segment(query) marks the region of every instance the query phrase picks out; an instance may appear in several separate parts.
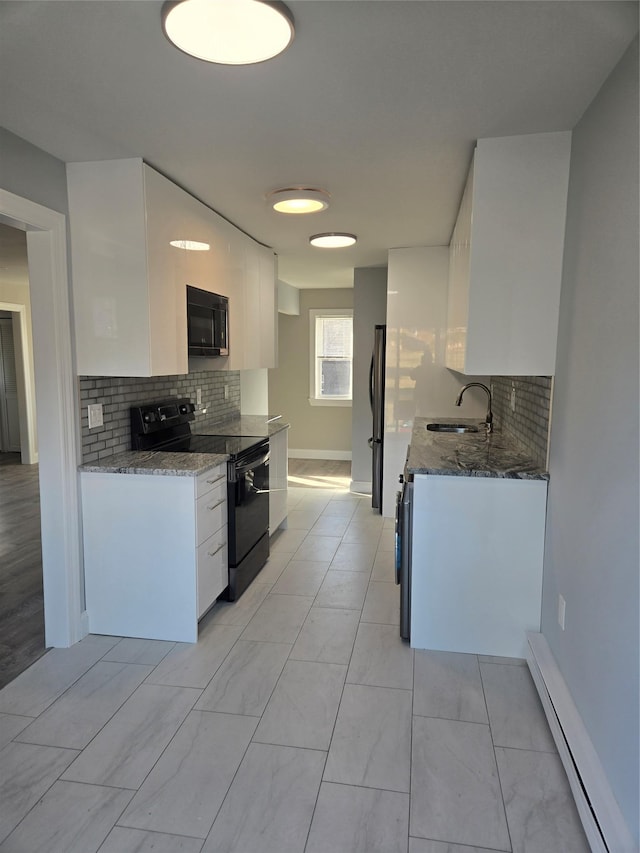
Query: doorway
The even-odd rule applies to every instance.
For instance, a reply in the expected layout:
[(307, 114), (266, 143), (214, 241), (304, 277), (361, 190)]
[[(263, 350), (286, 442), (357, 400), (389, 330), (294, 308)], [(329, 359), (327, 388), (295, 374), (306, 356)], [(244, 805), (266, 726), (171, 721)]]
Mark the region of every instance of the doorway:
[[(20, 453), (20, 424), (18, 398), (18, 382), (12, 317), (10, 313), (0, 311), (0, 453)], [(2, 249), (0, 243), (0, 271), (2, 268)]]
[(26, 232), (0, 223), (0, 688), (13, 679), (45, 652), (45, 643), (39, 479), (37, 448), (32, 445), (35, 431), (32, 421), (35, 407), (31, 334), (29, 280)]
[[(0, 222), (26, 233), (33, 330), (34, 396), (36, 402), (37, 430), (45, 636), (45, 646), (71, 646), (87, 633), (86, 617), (84, 613), (77, 472), (79, 453), (78, 391), (71, 350), (72, 332), (70, 317), (66, 216), (60, 213), (0, 188)], [(16, 309), (23, 329), (25, 314)], [(29, 419), (35, 433), (35, 417)]]

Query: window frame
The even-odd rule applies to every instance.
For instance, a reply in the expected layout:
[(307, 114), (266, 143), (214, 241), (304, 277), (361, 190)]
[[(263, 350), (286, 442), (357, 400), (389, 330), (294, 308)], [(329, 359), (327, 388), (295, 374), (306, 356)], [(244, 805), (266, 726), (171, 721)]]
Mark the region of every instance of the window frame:
[[(351, 407), (353, 398), (353, 308), (317, 308), (319, 309), (309, 309), (309, 396), (308, 401), (311, 406)], [(349, 318), (352, 323), (351, 383), (351, 397), (318, 397), (316, 384), (317, 376), (316, 369), (317, 353), (317, 345), (316, 334), (317, 318)]]

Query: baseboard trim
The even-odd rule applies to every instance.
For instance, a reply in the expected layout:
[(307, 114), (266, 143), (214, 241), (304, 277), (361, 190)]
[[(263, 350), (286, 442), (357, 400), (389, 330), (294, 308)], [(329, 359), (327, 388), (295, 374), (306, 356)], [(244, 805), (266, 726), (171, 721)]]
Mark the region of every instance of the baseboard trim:
[(339, 461), (351, 461), (352, 456), (351, 451), (329, 450), (299, 449), (290, 449), (288, 451), (288, 457), (295, 459), (313, 459)]
[(372, 491), (372, 482), (356, 481), (352, 480), (350, 484), (350, 491), (354, 493), (359, 494), (371, 495)]
[(537, 689), (564, 767), (583, 827), (593, 853), (638, 853), (638, 848), (633, 840), (610, 786), (606, 774), (547, 642), (546, 638), (540, 633), (528, 633), (527, 662)]

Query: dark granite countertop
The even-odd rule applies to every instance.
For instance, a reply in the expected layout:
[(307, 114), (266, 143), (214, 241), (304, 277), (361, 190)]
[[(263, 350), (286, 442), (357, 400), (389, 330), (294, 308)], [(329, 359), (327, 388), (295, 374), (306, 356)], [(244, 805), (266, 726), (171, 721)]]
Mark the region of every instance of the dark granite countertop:
[[(487, 433), (483, 423), (473, 419), (430, 418), (415, 417), (406, 469), (408, 473), (453, 476), (486, 477), (512, 479), (548, 479), (548, 473), (527, 455), (509, 436), (499, 432)], [(448, 433), (427, 431), (426, 425), (433, 422), (478, 425), (477, 433)]]
[(196, 412), (196, 419), (191, 425), (191, 429), (194, 434), (230, 436), (262, 436), (267, 437), (275, 434), (289, 427), (289, 423), (280, 415), (243, 415), (223, 421), (216, 421), (210, 417), (198, 417)]
[(98, 462), (84, 464), (79, 468), (80, 472), (182, 476), (197, 476), (227, 461), (228, 456), (223, 454), (183, 453), (152, 451), (126, 451), (103, 459)]

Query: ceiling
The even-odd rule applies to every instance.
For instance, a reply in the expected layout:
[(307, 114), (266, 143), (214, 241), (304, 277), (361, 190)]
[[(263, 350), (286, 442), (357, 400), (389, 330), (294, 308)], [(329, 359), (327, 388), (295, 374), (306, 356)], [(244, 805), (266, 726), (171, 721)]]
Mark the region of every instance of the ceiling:
[[(476, 138), (572, 129), (638, 30), (637, 2), (544, 0), (293, 0), (288, 4), (296, 24), (296, 38), (286, 53), (261, 65), (237, 67), (211, 65), (184, 55), (169, 44), (161, 31), (161, 1), (73, 0), (10, 2), (0, 2), (0, 125), (65, 161), (141, 157), (279, 255), (279, 278), (298, 287), (350, 287), (353, 267), (385, 265), (389, 247), (448, 244), (473, 147)], [(318, 186), (331, 192), (332, 204), (324, 213), (293, 218), (268, 210), (263, 197), (270, 189), (298, 184)], [(319, 250), (307, 245), (310, 234), (336, 230), (357, 233), (358, 244), (351, 249)]]

